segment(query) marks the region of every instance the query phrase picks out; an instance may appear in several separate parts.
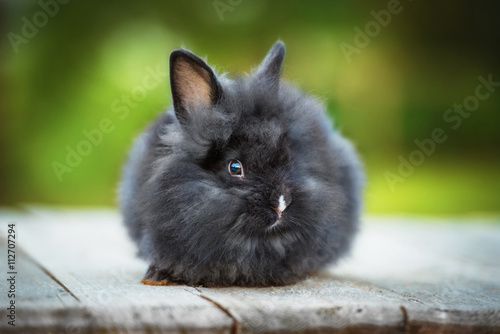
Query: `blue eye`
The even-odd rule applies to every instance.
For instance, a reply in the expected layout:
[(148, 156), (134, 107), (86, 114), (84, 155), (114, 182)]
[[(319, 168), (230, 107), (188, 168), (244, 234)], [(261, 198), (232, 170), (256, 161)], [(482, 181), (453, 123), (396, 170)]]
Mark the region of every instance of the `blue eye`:
[(236, 160), (230, 160), (228, 166), (228, 171), (231, 176), (236, 177), (242, 177), (244, 176), (243, 167), (240, 161)]

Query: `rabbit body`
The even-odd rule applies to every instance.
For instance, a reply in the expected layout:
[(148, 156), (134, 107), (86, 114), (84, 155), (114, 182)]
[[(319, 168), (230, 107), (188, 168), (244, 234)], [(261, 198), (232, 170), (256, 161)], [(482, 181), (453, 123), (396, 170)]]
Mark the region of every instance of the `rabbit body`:
[(277, 42), (260, 65), (252, 74), (232, 79), (217, 75), (204, 61), (186, 50), (175, 50), (170, 57), (170, 74), (173, 108), (161, 115), (136, 140), (125, 168), (120, 188), (120, 204), (125, 223), (133, 240), (137, 243), (140, 255), (151, 264), (144, 279), (154, 282), (165, 281), (193, 285), (216, 286), (240, 285), (245, 286), (261, 286), (291, 284), (337, 260), (348, 251), (358, 226), (363, 176), (358, 158), (352, 145), (331, 127), (321, 103), (280, 79), (280, 71), (285, 49), (283, 43)]

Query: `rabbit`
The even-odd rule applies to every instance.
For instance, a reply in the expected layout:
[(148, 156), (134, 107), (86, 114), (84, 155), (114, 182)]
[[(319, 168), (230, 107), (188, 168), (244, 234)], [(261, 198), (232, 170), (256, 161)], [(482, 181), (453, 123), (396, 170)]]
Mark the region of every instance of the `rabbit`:
[(174, 50), (170, 55), (169, 71), (173, 108), (163, 113), (136, 139), (124, 169), (119, 191), (120, 208), (129, 234), (138, 246), (138, 254), (150, 264), (142, 283), (154, 285), (184, 284), (194, 286), (276, 286), (296, 283), (346, 255), (358, 230), (364, 177), (360, 160), (352, 144), (333, 128), (326, 115), (324, 106), (316, 99), (280, 79), (280, 73), (285, 51), (284, 42), (278, 41), (272, 47), (260, 65), (249, 74), (233, 78), (217, 74), (204, 60), (185, 49)]

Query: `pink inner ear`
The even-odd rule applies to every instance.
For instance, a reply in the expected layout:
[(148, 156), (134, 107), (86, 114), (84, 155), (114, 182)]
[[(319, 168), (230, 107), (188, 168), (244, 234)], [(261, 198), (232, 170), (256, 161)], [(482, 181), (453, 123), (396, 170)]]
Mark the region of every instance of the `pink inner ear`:
[(211, 83), (210, 75), (206, 70), (192, 63), (188, 60), (181, 58), (176, 61), (174, 73), (177, 93), (183, 106), (189, 108), (195, 107), (201, 105), (211, 105), (211, 88), (210, 81)]

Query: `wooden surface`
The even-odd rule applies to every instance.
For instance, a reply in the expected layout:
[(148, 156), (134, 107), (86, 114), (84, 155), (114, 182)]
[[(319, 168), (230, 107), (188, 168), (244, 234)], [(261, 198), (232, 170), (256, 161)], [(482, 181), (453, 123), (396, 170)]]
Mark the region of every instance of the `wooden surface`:
[[(211, 288), (180, 286), (145, 286), (139, 283), (147, 265), (135, 257), (135, 247), (129, 240), (116, 212), (101, 210), (66, 210), (29, 207), (20, 212), (1, 210), (0, 219), (0, 269), (2, 276), (0, 300), (0, 333), (133, 333), (195, 332), (226, 333), (268, 332), (429, 333), (500, 333), (500, 222), (484, 219), (435, 220), (404, 217), (366, 217), (352, 254), (338, 265), (292, 286), (264, 288)], [(8, 223), (16, 223), (16, 327), (7, 324), (7, 261), (6, 236)]]

